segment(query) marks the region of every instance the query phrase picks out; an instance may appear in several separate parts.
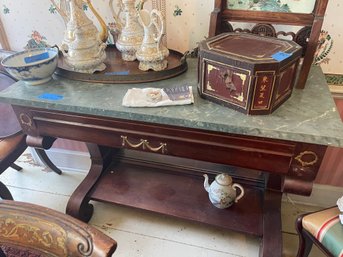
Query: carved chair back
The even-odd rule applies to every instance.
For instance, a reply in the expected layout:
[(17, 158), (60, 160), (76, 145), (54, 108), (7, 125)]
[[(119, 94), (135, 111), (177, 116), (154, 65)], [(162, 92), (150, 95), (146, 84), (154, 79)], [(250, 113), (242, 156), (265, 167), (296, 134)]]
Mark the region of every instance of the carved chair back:
[(0, 256), (6, 256), (3, 252), (10, 256), (13, 251), (25, 254), (29, 253), (31, 255), (19, 255), (22, 256), (54, 256), (58, 257), (63, 256), (85, 256), (100, 257), (111, 256), (115, 250), (117, 245), (116, 241), (104, 234), (100, 231), (70, 216), (45, 207), (27, 203), (13, 201), (3, 200), (0, 204)]
[[(304, 88), (314, 57), (315, 52), (318, 44), (318, 40), (323, 22), (328, 0), (315, 0), (314, 8), (311, 13), (272, 12), (270, 11), (257, 11), (230, 9), (228, 7), (228, 0), (215, 0), (214, 9), (211, 14), (209, 32), (209, 37), (211, 37), (224, 32), (246, 32), (258, 34), (262, 36), (268, 36), (277, 37), (281, 35), (284, 36), (290, 36), (293, 40), (303, 47), (303, 60), (301, 65), (297, 82), (297, 88)], [(282, 25), (301, 26), (297, 33), (291, 32), (277, 31), (273, 25)], [(232, 22), (239, 22), (253, 24), (252, 29), (233, 28)]]

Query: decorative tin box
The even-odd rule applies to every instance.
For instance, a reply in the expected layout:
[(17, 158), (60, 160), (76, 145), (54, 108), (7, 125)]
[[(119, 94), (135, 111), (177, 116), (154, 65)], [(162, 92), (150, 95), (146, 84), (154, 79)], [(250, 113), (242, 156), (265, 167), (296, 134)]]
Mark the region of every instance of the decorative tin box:
[(202, 97), (227, 106), (248, 114), (269, 114), (272, 112), (290, 97), (295, 81), (297, 67), (302, 51), (301, 46), (292, 41), (243, 33), (224, 33), (201, 42), (199, 46), (198, 89), (199, 93)]

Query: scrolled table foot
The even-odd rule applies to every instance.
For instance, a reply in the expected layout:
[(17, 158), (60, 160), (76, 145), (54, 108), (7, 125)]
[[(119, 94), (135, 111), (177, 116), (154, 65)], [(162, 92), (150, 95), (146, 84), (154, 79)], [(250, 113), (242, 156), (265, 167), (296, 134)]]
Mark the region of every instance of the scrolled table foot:
[(91, 190), (100, 178), (103, 171), (107, 168), (110, 163), (111, 158), (113, 149), (103, 146), (99, 146), (95, 144), (87, 143), (87, 146), (90, 153), (91, 161), (91, 165), (90, 170), (87, 175), (72, 194), (67, 204), (66, 213), (72, 216), (85, 222), (88, 222), (92, 216), (93, 212), (93, 205), (89, 203), (90, 199), (90, 194)]
[(94, 209), (93, 205), (87, 202), (84, 202), (80, 204), (82, 205), (78, 205), (70, 201), (69, 201), (67, 206), (66, 213), (71, 216), (85, 222), (88, 222), (91, 218), (93, 214)]

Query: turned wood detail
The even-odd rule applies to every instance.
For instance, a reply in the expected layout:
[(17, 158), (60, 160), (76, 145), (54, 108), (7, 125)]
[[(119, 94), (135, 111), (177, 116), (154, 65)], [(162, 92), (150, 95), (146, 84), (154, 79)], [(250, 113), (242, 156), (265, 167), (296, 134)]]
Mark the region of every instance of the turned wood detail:
[(86, 143), (87, 147), (89, 151), (91, 160), (91, 166), (89, 172), (85, 178), (76, 189), (71, 196), (68, 202), (66, 209), (66, 213), (76, 218), (85, 222), (88, 222), (92, 216), (93, 212), (93, 205), (89, 203), (90, 199), (88, 195), (92, 188), (98, 180), (103, 172), (109, 165), (111, 160), (112, 154), (113, 149), (108, 147), (100, 146), (90, 143)]
[(33, 147), (43, 149), (47, 149), (51, 148), (51, 147), (56, 139), (56, 138), (51, 137), (47, 137), (35, 136), (27, 135), (26, 140), (27, 145)]

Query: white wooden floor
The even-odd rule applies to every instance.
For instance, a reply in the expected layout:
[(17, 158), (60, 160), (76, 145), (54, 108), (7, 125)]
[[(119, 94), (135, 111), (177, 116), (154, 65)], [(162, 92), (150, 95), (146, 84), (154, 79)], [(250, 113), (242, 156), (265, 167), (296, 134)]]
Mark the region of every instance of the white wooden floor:
[[(113, 256), (122, 257), (233, 257), (253, 257), (258, 256), (260, 240), (256, 238), (239, 233), (232, 232), (164, 216), (130, 208), (94, 202), (95, 211), (90, 223), (110, 236), (118, 242), (118, 248)], [(85, 173), (64, 170), (62, 175), (58, 175), (47, 168), (36, 165), (29, 152), (27, 151), (15, 162), (24, 169), (18, 172), (10, 168), (0, 175), (0, 180), (7, 185), (14, 196), (15, 200), (29, 202), (45, 206), (63, 212), (65, 208), (70, 195), (84, 177)], [(283, 234), (284, 247), (282, 256), (295, 257), (298, 241), (294, 227), (295, 218), (300, 212), (313, 210), (317, 207), (295, 205), (288, 201), (283, 203), (282, 210)], [(320, 257), (325, 256), (314, 248), (309, 256), (314, 257)]]

